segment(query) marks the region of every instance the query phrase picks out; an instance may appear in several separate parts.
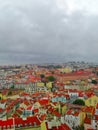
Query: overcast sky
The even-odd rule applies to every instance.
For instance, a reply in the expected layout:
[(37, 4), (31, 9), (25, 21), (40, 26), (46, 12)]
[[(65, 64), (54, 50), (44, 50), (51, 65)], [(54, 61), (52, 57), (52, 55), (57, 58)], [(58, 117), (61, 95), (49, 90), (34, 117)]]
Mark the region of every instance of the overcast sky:
[(33, 63), (44, 63), (73, 61), (89, 61), (98, 62), (98, 0), (0, 0), (0, 64)]

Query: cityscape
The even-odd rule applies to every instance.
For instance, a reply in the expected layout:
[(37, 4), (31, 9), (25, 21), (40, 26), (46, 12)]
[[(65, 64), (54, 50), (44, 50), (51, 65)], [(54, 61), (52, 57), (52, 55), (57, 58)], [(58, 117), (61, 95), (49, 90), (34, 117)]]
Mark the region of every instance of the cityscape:
[(45, 64), (41, 65), (33, 64), (35, 65), (28, 64), (24, 65), (0, 66), (0, 129), (3, 130), (97, 130), (98, 128), (98, 66), (91, 63), (79, 62), (67, 62), (69, 63), (57, 64)]
[(0, 0), (0, 130), (98, 130), (98, 35), (98, 0)]

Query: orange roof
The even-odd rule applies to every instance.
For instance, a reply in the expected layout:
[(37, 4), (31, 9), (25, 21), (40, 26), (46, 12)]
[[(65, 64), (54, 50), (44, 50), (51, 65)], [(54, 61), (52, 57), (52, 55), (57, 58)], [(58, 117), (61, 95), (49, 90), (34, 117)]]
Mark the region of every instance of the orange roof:
[(21, 115), (23, 112), (22, 110), (18, 108), (18, 109), (15, 111)]
[(0, 107), (0, 113), (4, 112), (3, 111), (2, 107), (1, 109)]
[(89, 98), (93, 96), (95, 96), (94, 92), (86, 92), (85, 95)]
[(89, 113), (94, 114), (95, 110), (96, 109), (92, 106), (88, 106), (90, 107), (86, 106), (82, 108), (82, 111), (85, 112)]
[(80, 112), (78, 111), (74, 113), (73, 116), (78, 116)]
[(79, 92), (79, 97), (83, 97), (84, 95), (84, 93), (83, 92)]
[(68, 110), (66, 114), (68, 115), (72, 114), (72, 110), (70, 110), (72, 109)]
[(58, 117), (61, 117), (61, 114), (59, 112), (55, 111), (53, 111), (52, 114)]
[(78, 116), (80, 112), (79, 110), (75, 111), (73, 109), (69, 109), (66, 114), (69, 115)]
[(44, 114), (40, 116), (40, 120), (42, 121), (45, 120), (46, 116), (46, 114)]
[(71, 130), (71, 128), (65, 123), (60, 125), (62, 126), (62, 130)]
[(56, 108), (50, 107), (48, 110), (48, 111), (53, 112), (55, 109)]
[(37, 101), (41, 104), (39, 105), (46, 105), (50, 102), (49, 101), (48, 99), (45, 99)]
[(91, 118), (86, 117), (84, 121), (84, 123), (89, 124), (91, 124)]
[(27, 101), (24, 101), (23, 103), (28, 106), (31, 104)]
[(32, 110), (33, 108), (33, 106), (31, 105), (29, 106), (28, 106), (26, 110)]
[(33, 111), (34, 113), (38, 113), (39, 111), (39, 109), (34, 109)]
[(22, 95), (20, 96), (25, 96), (23, 97), (27, 96), (31, 96), (29, 95), (31, 94), (24, 92), (20, 94)]
[(98, 104), (97, 102), (96, 109), (98, 109)]
[(4, 99), (0, 101), (2, 103), (6, 103), (7, 101), (8, 100)]
[(98, 122), (98, 115), (95, 115), (95, 120), (97, 120)]
[(18, 112), (17, 114), (15, 113), (11, 116), (15, 118), (19, 117)]

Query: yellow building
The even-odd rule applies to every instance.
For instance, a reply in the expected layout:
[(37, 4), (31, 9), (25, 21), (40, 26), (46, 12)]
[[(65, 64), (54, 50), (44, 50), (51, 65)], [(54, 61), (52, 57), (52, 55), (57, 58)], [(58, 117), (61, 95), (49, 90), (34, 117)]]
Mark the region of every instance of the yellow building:
[(44, 120), (41, 124), (41, 130), (47, 130), (45, 121)]
[(86, 113), (84, 112), (80, 112), (80, 125), (83, 125), (85, 117), (86, 117)]
[(48, 82), (46, 85), (48, 89), (51, 89), (52, 87), (52, 82)]
[(42, 82), (38, 82), (37, 85), (37, 87), (44, 87), (46, 85)]
[(41, 106), (39, 102), (35, 102), (33, 106), (34, 106), (35, 109), (39, 109)]
[(66, 67), (59, 70), (63, 73), (68, 73), (72, 72), (72, 69), (70, 67)]
[(1, 92), (0, 94), (0, 99), (1, 101), (3, 96)]
[(68, 108), (65, 104), (63, 107), (62, 105), (62, 114), (63, 116), (66, 112)]
[(88, 106), (92, 106), (96, 107), (96, 105), (98, 102), (98, 96), (94, 95), (95, 96), (92, 96), (85, 100), (85, 105)]
[(2, 95), (2, 93), (0, 93), (0, 100), (5, 99), (7, 99), (7, 96), (6, 95)]
[(2, 96), (2, 99), (7, 99), (7, 96), (3, 95), (5, 96)]

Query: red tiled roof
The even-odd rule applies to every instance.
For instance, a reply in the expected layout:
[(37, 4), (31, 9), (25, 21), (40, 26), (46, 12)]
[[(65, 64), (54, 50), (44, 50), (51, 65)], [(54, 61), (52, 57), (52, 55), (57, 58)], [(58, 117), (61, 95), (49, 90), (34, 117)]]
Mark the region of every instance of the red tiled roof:
[(79, 92), (79, 97), (83, 97), (84, 95), (84, 93), (83, 92)]
[(7, 95), (9, 90), (3, 90), (2, 93), (3, 95)]
[[(62, 130), (71, 130), (67, 124), (62, 124), (61, 126), (62, 126), (63, 129)], [(61, 130), (61, 129), (60, 130)]]
[(50, 102), (49, 101), (48, 99), (45, 99), (37, 101), (41, 104), (39, 105), (46, 105)]
[(55, 109), (52, 107), (51, 106), (48, 110), (48, 111), (53, 112)]
[(71, 109), (67, 111), (66, 115), (70, 115), (77, 116), (81, 113), (80, 112), (79, 110), (75, 111)]
[(70, 98), (69, 94), (65, 94), (66, 99), (67, 98)]
[(46, 114), (44, 114), (40, 116), (40, 120), (42, 121), (45, 120), (46, 116)]
[(88, 106), (90, 107), (86, 106), (82, 108), (82, 111), (85, 112), (89, 113), (94, 114), (95, 110), (96, 109), (92, 106)]
[(38, 127), (40, 124), (41, 124), (39, 120), (36, 116), (31, 116), (33, 117), (28, 117), (24, 120), (21, 118), (15, 118), (15, 124), (17, 125), (22, 124), (25, 128), (25, 124), (29, 124), (27, 125), (31, 124), (33, 127), (35, 122)]
[(16, 111), (17, 113), (21, 115), (23, 112), (19, 107)]
[(7, 127), (6, 128), (10, 126), (10, 127), (14, 124), (13, 119), (14, 118), (10, 119), (0, 121), (0, 125), (2, 128), (3, 130), (3, 127)]
[(28, 117), (27, 120), (29, 123), (33, 123), (33, 125), (35, 121), (36, 123), (36, 125), (40, 125), (41, 123), (37, 117), (35, 116), (31, 116), (33, 117)]
[(74, 93), (78, 93), (78, 90), (76, 89), (69, 89), (69, 92)]
[(2, 107), (1, 109), (0, 107), (0, 113), (4, 112), (3, 111)]
[(55, 111), (53, 111), (52, 114), (58, 117), (61, 117), (61, 114), (59, 112)]
[(22, 118), (18, 117), (19, 118), (15, 118), (15, 125), (23, 124), (21, 123), (23, 122)]
[(26, 96), (30, 96), (30, 94), (28, 93), (25, 93), (25, 92), (20, 95), (25, 97)]
[(78, 111), (74, 113), (73, 116), (78, 116), (80, 112)]
[(39, 109), (34, 109), (33, 111), (34, 113), (38, 113), (39, 111)]
[(98, 109), (98, 104), (97, 102), (96, 109)]
[(96, 95), (92, 92), (88, 92), (84, 94), (89, 98), (93, 96), (94, 96)]
[(8, 108), (7, 106), (6, 111), (8, 114), (11, 110), (11, 108), (9, 107)]
[(8, 100), (4, 99), (0, 101), (2, 104), (8, 102), (6, 101)]
[(28, 106), (26, 110), (32, 110), (33, 108), (33, 106), (31, 105), (29, 106)]
[(68, 110), (66, 114), (68, 115), (72, 114), (72, 110)]
[(95, 120), (97, 120), (98, 122), (98, 115), (95, 115)]
[(91, 124), (91, 118), (86, 117), (84, 121), (84, 123), (89, 124)]
[(18, 118), (19, 116), (19, 115), (15, 113), (15, 114), (12, 115), (13, 118)]
[(40, 95), (40, 93), (38, 92), (34, 92), (36, 93), (32, 94), (32, 97), (36, 97)]
[(30, 104), (27, 100), (23, 102), (26, 106), (29, 106)]

